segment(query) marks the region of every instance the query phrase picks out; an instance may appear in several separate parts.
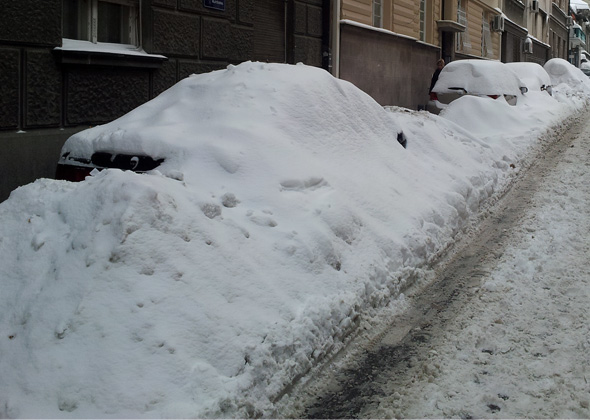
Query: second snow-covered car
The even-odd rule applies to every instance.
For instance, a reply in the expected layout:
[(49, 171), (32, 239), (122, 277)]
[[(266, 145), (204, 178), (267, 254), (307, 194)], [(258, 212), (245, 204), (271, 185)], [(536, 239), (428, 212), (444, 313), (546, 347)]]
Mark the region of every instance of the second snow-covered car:
[(511, 105), (516, 105), (518, 98), (528, 90), (526, 86), (513, 71), (511, 71), (503, 62), (487, 60), (468, 59), (454, 61), (448, 64), (443, 68), (435, 85), (427, 109), (433, 113), (438, 113), (453, 101), (465, 95), (483, 96), (495, 99), (502, 97)]
[(550, 76), (544, 68), (540, 64), (532, 62), (513, 62), (504, 64), (511, 70), (517, 74), (520, 79), (527, 87), (531, 91), (544, 91), (551, 95), (552, 95), (552, 84)]

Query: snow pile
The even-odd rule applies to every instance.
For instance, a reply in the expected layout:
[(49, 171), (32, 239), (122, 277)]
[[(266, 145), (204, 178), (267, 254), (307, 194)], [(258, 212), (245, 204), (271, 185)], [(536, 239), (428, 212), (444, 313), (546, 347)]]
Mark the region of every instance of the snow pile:
[[(414, 282), (428, 282), (428, 262), (448, 246), (487, 200), (504, 187), (543, 132), (579, 109), (583, 102), (561, 103), (554, 99), (524, 101), (515, 107), (489, 98), (462, 98), (450, 104), (445, 118), (399, 108), (383, 109), (362, 91), (313, 67), (248, 62), (222, 71), (190, 77), (147, 104), (112, 123), (85, 132), (86, 147), (71, 141), (70, 148), (127, 147), (167, 158), (161, 168), (146, 175), (107, 169), (78, 184), (44, 179), (18, 189), (0, 207), (0, 277), (1, 281), (0, 410), (1, 417), (188, 417), (234, 417), (269, 416), (288, 385), (345, 344), (347, 338), (370, 317), (403, 305), (403, 290)], [(408, 149), (402, 148), (395, 138), (400, 130), (408, 137)], [(499, 117), (495, 127), (475, 125)]]
[(560, 58), (553, 58), (546, 62), (544, 66), (545, 69), (550, 76), (553, 86), (561, 84), (563, 92), (569, 96), (581, 94), (585, 96), (590, 94), (590, 78), (584, 74), (581, 70), (565, 60)]
[[(376, 147), (394, 146), (394, 150), (399, 149), (395, 143), (399, 128), (392, 117), (370, 98), (351, 84), (333, 78), (327, 72), (302, 66), (267, 66), (257, 63), (245, 63), (240, 66), (186, 78), (153, 100), (111, 123), (80, 132), (66, 142), (64, 150), (74, 155), (90, 155), (93, 150), (144, 153), (156, 159), (165, 158), (165, 163), (158, 169), (167, 176), (169, 168), (175, 177), (192, 177), (191, 181), (208, 184), (214, 170), (219, 177), (261, 176), (260, 172), (248, 167), (248, 163), (255, 162), (263, 154), (279, 150), (286, 156), (278, 161), (274, 158), (265, 165), (277, 165), (272, 171), (280, 171), (284, 177), (299, 177), (300, 172), (306, 173), (315, 165), (324, 163), (305, 158), (305, 166), (301, 167), (302, 160), (287, 156), (300, 153), (299, 148), (316, 151), (327, 146), (334, 159), (350, 159), (351, 149), (357, 149), (357, 153), (374, 153), (373, 148), (366, 148), (366, 143), (382, 143)], [(342, 150), (330, 149), (336, 141), (343, 146)], [(364, 142), (359, 142), (360, 133), (368, 133)], [(353, 160), (342, 165), (359, 165)], [(275, 180), (269, 177), (273, 188)], [(355, 130), (346, 130), (353, 125)]]

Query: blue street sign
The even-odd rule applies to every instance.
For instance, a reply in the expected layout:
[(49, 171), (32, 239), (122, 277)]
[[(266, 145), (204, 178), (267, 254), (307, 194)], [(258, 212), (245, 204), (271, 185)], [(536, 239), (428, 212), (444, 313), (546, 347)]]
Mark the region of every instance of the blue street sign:
[(206, 7), (218, 10), (225, 11), (225, 0), (203, 0), (204, 2), (204, 7)]

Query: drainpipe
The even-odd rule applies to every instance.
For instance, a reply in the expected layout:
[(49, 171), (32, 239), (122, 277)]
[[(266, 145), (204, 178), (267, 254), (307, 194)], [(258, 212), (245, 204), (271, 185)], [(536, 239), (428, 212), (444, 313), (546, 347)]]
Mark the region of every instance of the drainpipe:
[(143, 10), (142, 5), (143, 1), (139, 0), (139, 7), (137, 19), (137, 24), (138, 28), (137, 35), (138, 36), (137, 43), (139, 49), (143, 49), (143, 13), (142, 15)]
[(287, 25), (288, 19), (288, 0), (284, 0), (284, 53), (284, 63), (288, 63), (288, 34), (288, 23)]
[(340, 16), (341, 0), (333, 0), (332, 5), (333, 3), (332, 17), (333, 15), (332, 30), (332, 74), (334, 77), (339, 78), (340, 68), (339, 64), (340, 48)]

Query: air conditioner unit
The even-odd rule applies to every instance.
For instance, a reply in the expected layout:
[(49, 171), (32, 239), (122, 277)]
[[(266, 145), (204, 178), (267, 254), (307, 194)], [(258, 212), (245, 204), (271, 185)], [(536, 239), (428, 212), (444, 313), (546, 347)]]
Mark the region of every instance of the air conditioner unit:
[(539, 8), (540, 8), (538, 0), (532, 0), (531, 5), (531, 10), (535, 13), (539, 12)]
[(504, 16), (500, 15), (497, 15), (493, 17), (492, 24), (492, 31), (499, 32), (503, 32), (504, 30), (504, 25), (505, 21)]

